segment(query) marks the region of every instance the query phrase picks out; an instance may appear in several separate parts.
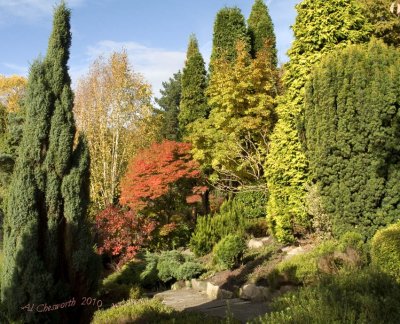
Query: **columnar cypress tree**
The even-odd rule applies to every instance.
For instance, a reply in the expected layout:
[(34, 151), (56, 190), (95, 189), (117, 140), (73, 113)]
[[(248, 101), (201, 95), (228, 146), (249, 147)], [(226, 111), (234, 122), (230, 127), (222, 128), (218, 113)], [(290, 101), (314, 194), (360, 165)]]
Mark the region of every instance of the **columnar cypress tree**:
[(92, 248), (91, 238), (86, 218), (88, 198), (89, 155), (84, 138), (79, 137), (75, 150), (73, 147), (75, 128), (72, 110), (73, 98), (67, 64), (71, 42), (70, 25), (70, 12), (63, 2), (55, 11), (52, 32), (46, 57), (43, 61), (38, 60), (31, 66), (26, 101), (26, 119), (21, 143), (12, 180), (4, 227), (4, 254), (5, 260), (2, 271), (2, 284), (1, 297), (11, 318), (25, 322), (50, 323), (67, 323), (80, 321), (82, 308), (78, 306), (52, 312), (29, 312), (20, 308), (27, 305), (54, 304), (61, 303), (74, 297), (77, 303), (81, 302), (81, 297), (90, 295), (97, 281), (97, 270), (98, 260)]
[(236, 45), (239, 39), (240, 40), (244, 41), (249, 51), (250, 49), (250, 41), (247, 32), (246, 23), (240, 9), (236, 7), (231, 8), (225, 7), (218, 12), (214, 23), (213, 41), (213, 45), (210, 63), (210, 72), (213, 68), (214, 61), (224, 56), (231, 62), (235, 60), (237, 55), (236, 50)]
[(268, 8), (265, 4), (263, 0), (255, 0), (254, 4), (251, 11), (250, 16), (248, 20), (248, 29), (250, 37), (251, 43), (251, 52), (253, 57), (255, 57), (256, 53), (263, 48), (266, 41), (268, 41), (270, 47), (272, 62), (275, 67), (277, 64), (277, 57), (276, 40), (273, 23), (271, 17), (270, 17)]
[(185, 128), (189, 123), (193, 122), (199, 118), (205, 118), (208, 114), (205, 92), (207, 85), (205, 63), (198, 47), (198, 43), (196, 38), (193, 34), (190, 38), (188, 47), (186, 60), (182, 75), (182, 95), (180, 104), (179, 121), (179, 127), (184, 134), (186, 132)]
[(400, 218), (400, 106), (400, 61), (398, 51), (374, 40), (368, 46), (354, 45), (325, 57), (313, 74), (307, 88), (305, 104), (306, 108), (306, 127), (308, 154), (312, 174), (319, 184), (326, 211), (331, 215), (334, 234), (340, 235), (347, 231), (358, 231), (370, 239), (378, 228), (393, 223)]
[(288, 53), (290, 60), (286, 67), (283, 81), (287, 89), (277, 108), (279, 119), (271, 138), (271, 145), (265, 168), (269, 193), (267, 208), (269, 227), (280, 241), (293, 241), (295, 234), (302, 234), (309, 226), (308, 217), (304, 203), (306, 192), (305, 187), (308, 177), (308, 162), (304, 153), (304, 146), (300, 139), (303, 135), (300, 131), (304, 112), (304, 87), (311, 70), (312, 65), (320, 60), (322, 55), (338, 47), (344, 47), (351, 43), (358, 43), (368, 41), (370, 34), (370, 27), (355, 0), (332, 0), (328, 2), (323, 0), (304, 0), (296, 6), (298, 14), (293, 28), (295, 39)]
[(182, 74), (179, 70), (178, 72), (173, 74), (173, 77), (166, 82), (162, 83), (163, 87), (160, 91), (162, 96), (160, 98), (156, 98), (156, 102), (162, 109), (161, 114), (163, 115), (163, 119), (161, 129), (161, 137), (171, 140), (178, 141), (181, 139), (181, 133), (179, 127), (179, 122), (178, 118), (182, 92), (181, 79), (182, 81)]

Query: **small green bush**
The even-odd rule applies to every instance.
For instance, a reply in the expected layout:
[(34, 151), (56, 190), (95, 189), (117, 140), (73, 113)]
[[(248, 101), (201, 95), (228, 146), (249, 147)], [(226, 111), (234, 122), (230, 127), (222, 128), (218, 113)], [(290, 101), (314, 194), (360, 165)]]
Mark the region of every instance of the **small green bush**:
[(188, 261), (179, 266), (179, 267), (176, 274), (176, 279), (179, 280), (186, 280), (197, 277), (198, 276), (202, 273), (204, 269), (203, 268), (199, 263), (191, 261)]
[(385, 274), (367, 268), (359, 271), (346, 272), (336, 275), (324, 276), (317, 284), (301, 288), (296, 292), (283, 295), (272, 303), (273, 311), (251, 323), (293, 324), (308, 323), (374, 323), (379, 324), (400, 323), (400, 287), (390, 277)]
[(213, 250), (213, 257), (214, 263), (224, 269), (231, 269), (238, 264), (241, 259), (246, 248), (246, 245), (244, 240), (241, 236), (232, 234), (228, 234), (219, 241), (215, 246)]
[(220, 213), (213, 216), (204, 216), (198, 217), (195, 229), (190, 240), (190, 246), (193, 252), (197, 255), (204, 255), (212, 251), (213, 246), (223, 237), (229, 234), (237, 234), (244, 237), (245, 236), (246, 222), (243, 212), (237, 205), (231, 201), (226, 201), (221, 207)]
[[(259, 192), (240, 192), (233, 198), (234, 202), (238, 204), (238, 206), (241, 210), (244, 215), (244, 217), (248, 219), (263, 218), (265, 219), (266, 215), (267, 196), (264, 190)], [(220, 208), (223, 209), (223, 207)]]
[(372, 263), (382, 271), (392, 276), (400, 283), (400, 222), (389, 226), (386, 228), (377, 231), (372, 240), (371, 245), (371, 259)]
[(175, 250), (170, 251), (164, 251), (160, 253), (150, 253), (146, 254), (147, 265), (141, 276), (144, 278), (152, 277), (156, 277), (156, 281), (160, 281), (166, 283), (175, 280), (189, 279), (197, 276), (203, 272), (203, 267), (191, 257), (183, 254)]
[(92, 320), (91, 324), (127, 323), (139, 323), (182, 324), (221, 324), (226, 322), (221, 319), (201, 314), (189, 312), (179, 312), (170, 307), (165, 305), (160, 301), (156, 299), (143, 299), (136, 301), (128, 301), (105, 310), (100, 310), (96, 311)]

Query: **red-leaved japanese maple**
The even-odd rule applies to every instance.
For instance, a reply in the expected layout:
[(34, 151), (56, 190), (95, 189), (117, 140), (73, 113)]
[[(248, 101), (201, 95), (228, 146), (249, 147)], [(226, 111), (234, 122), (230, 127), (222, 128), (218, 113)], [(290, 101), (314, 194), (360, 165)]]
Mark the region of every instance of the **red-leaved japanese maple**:
[(147, 206), (149, 202), (154, 200), (168, 193), (173, 185), (184, 179), (196, 179), (200, 177), (199, 165), (197, 161), (193, 160), (190, 151), (191, 147), (189, 143), (182, 143), (166, 140), (161, 143), (155, 143), (149, 148), (143, 150), (136, 155), (131, 161), (127, 169), (126, 174), (121, 182), (121, 190), (120, 203), (134, 210), (140, 210)]
[(101, 254), (107, 254), (116, 262), (118, 267), (135, 257), (139, 249), (152, 239), (151, 235), (156, 227), (156, 221), (147, 218), (139, 216), (132, 210), (125, 211), (113, 206), (109, 206), (98, 214), (96, 217), (96, 226), (98, 237), (98, 252)]

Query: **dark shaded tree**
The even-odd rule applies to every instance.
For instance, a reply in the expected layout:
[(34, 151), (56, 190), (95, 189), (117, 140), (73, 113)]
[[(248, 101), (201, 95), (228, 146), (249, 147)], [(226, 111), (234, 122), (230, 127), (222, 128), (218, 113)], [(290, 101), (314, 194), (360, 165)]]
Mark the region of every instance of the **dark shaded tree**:
[(79, 306), (51, 312), (35, 312), (21, 311), (21, 307), (34, 304), (58, 304), (74, 298), (78, 304), (83, 296), (90, 296), (97, 283), (98, 273), (98, 259), (93, 250), (91, 236), (86, 218), (89, 199), (89, 154), (84, 137), (79, 136), (74, 147), (75, 126), (72, 112), (73, 98), (67, 64), (71, 42), (69, 9), (63, 3), (55, 9), (52, 33), (50, 37), (47, 54), (44, 60), (38, 60), (31, 66), (26, 99), (26, 119), (11, 184), (4, 226), (4, 262), (2, 270), (2, 283), (1, 298), (11, 319), (32, 323), (59, 323), (84, 322), (84, 309)]
[(163, 87), (160, 91), (161, 93), (161, 97), (155, 99), (156, 103), (159, 105), (162, 110), (156, 111), (163, 116), (162, 120), (161, 129), (161, 137), (169, 140), (178, 141), (181, 139), (181, 133), (179, 127), (179, 122), (178, 118), (181, 99), (182, 87), (181, 85), (182, 75), (180, 71), (178, 71), (167, 81), (162, 83)]
[(248, 21), (248, 29), (250, 37), (251, 45), (251, 53), (254, 59), (257, 52), (261, 50), (265, 46), (265, 42), (268, 41), (270, 47), (272, 63), (276, 67), (278, 62), (277, 55), (276, 40), (273, 23), (269, 13), (268, 7), (265, 4), (263, 0), (255, 0)]
[(400, 61), (398, 51), (385, 45), (381, 42), (373, 41), (368, 46), (354, 45), (325, 57), (313, 73), (307, 88), (305, 104), (306, 108), (306, 129), (308, 153), (312, 175), (319, 185), (325, 209), (331, 216), (334, 234), (339, 236), (347, 231), (357, 231), (369, 238), (381, 227), (392, 223), (400, 218), (400, 97)]
[(182, 75), (182, 95), (180, 105), (180, 109), (178, 117), (179, 119), (179, 127), (183, 133), (186, 133), (186, 125), (193, 122), (199, 118), (206, 118), (208, 114), (208, 108), (206, 100), (205, 92), (207, 85), (207, 73), (205, 67), (205, 63), (198, 47), (198, 43), (196, 38), (193, 34), (190, 38), (188, 47), (186, 60)]

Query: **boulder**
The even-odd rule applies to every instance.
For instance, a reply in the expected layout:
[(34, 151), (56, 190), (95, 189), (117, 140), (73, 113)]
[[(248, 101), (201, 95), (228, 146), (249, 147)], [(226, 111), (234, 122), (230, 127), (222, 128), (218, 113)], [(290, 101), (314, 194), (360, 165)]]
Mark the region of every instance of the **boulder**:
[(267, 300), (270, 296), (270, 289), (267, 287), (257, 286), (254, 284), (248, 284), (241, 287), (239, 293), (239, 297), (246, 300), (257, 301), (263, 301)]
[(233, 297), (233, 293), (224, 289), (222, 289), (217, 285), (215, 285), (209, 282), (207, 282), (207, 286), (206, 293), (209, 298), (214, 299), (230, 299)]

